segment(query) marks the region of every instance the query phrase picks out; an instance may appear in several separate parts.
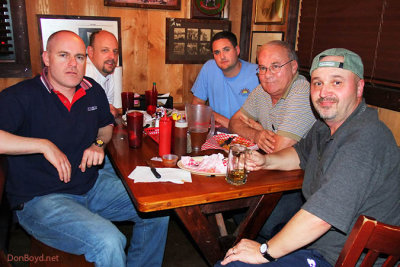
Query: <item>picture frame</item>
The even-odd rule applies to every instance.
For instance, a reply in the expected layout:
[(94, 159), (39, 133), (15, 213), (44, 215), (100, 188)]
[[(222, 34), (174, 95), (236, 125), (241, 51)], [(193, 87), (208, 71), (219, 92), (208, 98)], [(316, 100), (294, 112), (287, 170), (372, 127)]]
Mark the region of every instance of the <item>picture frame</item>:
[(41, 51), (45, 51), (47, 40), (52, 33), (62, 30), (68, 30), (74, 32), (80, 36), (85, 43), (86, 47), (89, 45), (89, 40), (91, 33), (100, 30), (106, 30), (114, 34), (119, 44), (119, 66), (122, 66), (121, 25), (120, 18), (118, 17), (106, 17), (84, 16), (74, 16), (52, 15), (46, 15), (38, 14), (37, 17), (38, 23), (39, 35), (41, 39)]
[(125, 7), (139, 8), (154, 9), (178, 10), (182, 9), (181, 8), (181, 0), (104, 0), (104, 6)]
[(256, 64), (257, 64), (257, 58), (256, 60), (257, 52), (258, 48), (264, 44), (270, 41), (275, 40), (284, 40), (284, 32), (278, 31), (254, 31), (253, 33), (252, 31), (252, 36), (250, 62)]
[(191, 18), (194, 19), (218, 19), (227, 18), (228, 6), (228, 1), (230, 0), (221, 0), (209, 1), (210, 3), (209, 2), (210, 7), (205, 6), (207, 1), (208, 0), (191, 0)]
[(213, 57), (210, 46), (210, 41), (215, 34), (222, 31), (230, 31), (231, 27), (231, 22), (227, 20), (214, 20), (210, 24), (210, 20), (190, 19), (170, 18), (166, 18), (166, 45), (165, 60), (166, 64), (202, 64)]
[(287, 0), (256, 0), (255, 13), (255, 24), (284, 24), (284, 20), (286, 3)]

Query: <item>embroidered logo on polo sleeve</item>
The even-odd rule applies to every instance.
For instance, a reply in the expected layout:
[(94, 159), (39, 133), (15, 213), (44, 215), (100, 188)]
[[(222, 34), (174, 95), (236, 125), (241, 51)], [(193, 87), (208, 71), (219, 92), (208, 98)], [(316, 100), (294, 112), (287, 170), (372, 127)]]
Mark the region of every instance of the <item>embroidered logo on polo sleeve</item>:
[(92, 111), (97, 110), (97, 106), (90, 106), (92, 107), (88, 107), (87, 109), (89, 112)]
[(250, 92), (250, 90), (246, 88), (245, 88), (240, 91), (240, 95), (245, 96), (249, 94)]

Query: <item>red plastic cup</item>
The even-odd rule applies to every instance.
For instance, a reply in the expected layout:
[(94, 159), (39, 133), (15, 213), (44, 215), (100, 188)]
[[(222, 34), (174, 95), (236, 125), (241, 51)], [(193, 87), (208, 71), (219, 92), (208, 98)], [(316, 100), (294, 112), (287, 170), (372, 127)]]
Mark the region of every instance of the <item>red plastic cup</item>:
[(145, 91), (146, 109), (146, 110), (149, 115), (153, 115), (156, 111), (157, 101), (157, 94), (155, 93), (151, 90), (147, 90), (148, 91)]
[(132, 92), (123, 92), (121, 93), (122, 107), (122, 114), (125, 114), (127, 110), (135, 108), (134, 107), (134, 93)]
[(128, 136), (129, 146), (133, 148), (138, 148), (140, 147), (142, 143), (143, 129), (143, 113), (135, 111), (127, 113), (127, 122)]

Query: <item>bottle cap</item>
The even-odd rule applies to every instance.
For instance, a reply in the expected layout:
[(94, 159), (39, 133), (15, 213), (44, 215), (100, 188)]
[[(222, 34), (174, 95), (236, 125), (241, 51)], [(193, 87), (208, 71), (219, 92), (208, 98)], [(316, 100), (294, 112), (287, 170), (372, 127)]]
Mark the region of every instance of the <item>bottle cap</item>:
[(188, 127), (188, 124), (186, 120), (182, 119), (179, 120), (175, 122), (175, 127), (183, 128)]

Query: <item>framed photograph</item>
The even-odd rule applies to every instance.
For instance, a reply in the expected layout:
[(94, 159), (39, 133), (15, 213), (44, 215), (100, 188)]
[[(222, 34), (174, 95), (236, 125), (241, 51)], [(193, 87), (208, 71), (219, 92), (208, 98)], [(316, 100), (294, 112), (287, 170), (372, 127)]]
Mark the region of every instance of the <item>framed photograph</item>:
[(283, 24), (284, 22), (285, 6), (286, 6), (285, 1), (287, 0), (256, 0), (256, 5), (255, 24)]
[(89, 44), (89, 39), (91, 34), (96, 31), (101, 30), (106, 30), (114, 34), (119, 44), (119, 66), (122, 66), (122, 51), (121, 40), (120, 17), (103, 17), (81, 16), (73, 16), (51, 15), (37, 15), (39, 30), (39, 34), (41, 38), (42, 51), (46, 49), (47, 40), (52, 33), (62, 30), (68, 30), (74, 32), (80, 36), (84, 41), (86, 46), (90, 45)]
[(104, 6), (127, 7), (139, 8), (154, 9), (159, 9), (176, 10), (180, 10), (181, 8), (181, 0), (104, 0)]
[(211, 24), (209, 20), (189, 19), (167, 18), (166, 21), (166, 64), (200, 64), (204, 63), (208, 60), (213, 58), (210, 46), (210, 41), (215, 34), (222, 31), (230, 31), (231, 26), (231, 22), (226, 20), (213, 20)]
[(251, 49), (250, 62), (253, 63), (257, 64), (257, 58), (256, 60), (257, 52), (258, 48), (264, 44), (270, 41), (275, 40), (283, 40), (284, 38), (284, 32), (274, 31), (264, 32), (258, 31), (254, 31), (256, 32), (252, 32), (252, 38)]

